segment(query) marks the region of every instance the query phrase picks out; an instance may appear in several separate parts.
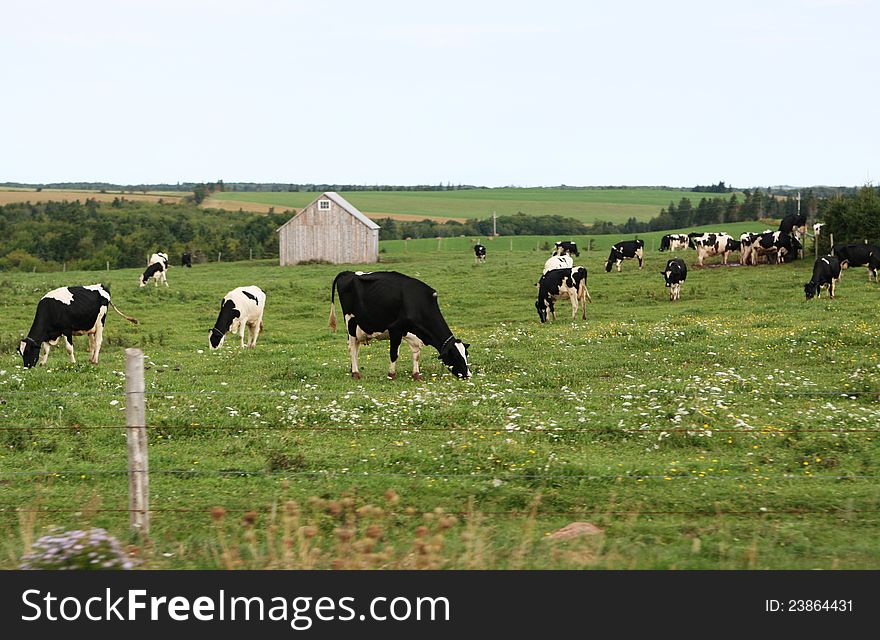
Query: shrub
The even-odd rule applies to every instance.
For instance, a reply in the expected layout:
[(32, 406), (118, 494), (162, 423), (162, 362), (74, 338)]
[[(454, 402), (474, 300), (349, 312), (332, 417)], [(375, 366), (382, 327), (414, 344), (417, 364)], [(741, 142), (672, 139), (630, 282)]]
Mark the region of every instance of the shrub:
[(21, 557), (20, 568), (26, 570), (82, 570), (129, 569), (133, 568), (133, 562), (124, 552), (118, 540), (103, 529), (93, 528), (86, 530), (73, 530), (41, 537), (33, 545), (30, 552)]

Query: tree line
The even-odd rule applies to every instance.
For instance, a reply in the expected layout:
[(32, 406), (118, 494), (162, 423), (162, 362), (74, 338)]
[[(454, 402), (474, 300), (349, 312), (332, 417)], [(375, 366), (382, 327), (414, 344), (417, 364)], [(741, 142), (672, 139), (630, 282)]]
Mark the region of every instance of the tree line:
[(866, 240), (871, 244), (880, 245), (880, 188), (867, 185), (852, 194), (845, 194), (824, 201), (820, 217), (824, 221), (825, 225), (820, 236), (820, 251), (829, 252), (830, 234), (834, 236), (835, 243), (844, 242), (860, 243)]
[(80, 270), (104, 269), (108, 262), (111, 268), (144, 267), (148, 255), (158, 250), (168, 252), (174, 263), (179, 263), (180, 254), (189, 250), (196, 261), (216, 260), (219, 252), (224, 260), (278, 257), (278, 242), (275, 230), (290, 218), (290, 212), (266, 215), (199, 208), (191, 204), (159, 204), (118, 198), (112, 203), (100, 203), (95, 200), (8, 204), (0, 207), (0, 269), (29, 271)]

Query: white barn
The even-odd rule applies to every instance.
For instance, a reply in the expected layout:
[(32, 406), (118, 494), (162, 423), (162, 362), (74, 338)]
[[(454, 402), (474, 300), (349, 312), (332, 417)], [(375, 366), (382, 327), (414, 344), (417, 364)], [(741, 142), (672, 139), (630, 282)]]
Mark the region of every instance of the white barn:
[(373, 263), (378, 261), (378, 248), (379, 226), (336, 192), (324, 192), (301, 211), (278, 229), (280, 265), (287, 266), (311, 260), (321, 260), (333, 263)]

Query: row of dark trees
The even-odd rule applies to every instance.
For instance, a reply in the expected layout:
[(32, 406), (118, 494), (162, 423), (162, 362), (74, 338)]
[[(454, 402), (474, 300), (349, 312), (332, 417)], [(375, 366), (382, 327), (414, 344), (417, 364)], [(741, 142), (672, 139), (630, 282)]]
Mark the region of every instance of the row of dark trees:
[(278, 257), (278, 240), (274, 231), (290, 217), (290, 213), (262, 215), (199, 208), (191, 204), (159, 204), (130, 201), (120, 197), (110, 205), (90, 199), (82, 202), (15, 203), (0, 207), (0, 270), (14, 270), (103, 269), (108, 262), (112, 268), (143, 266), (148, 255), (160, 249), (176, 257), (186, 250), (193, 252), (195, 259), (216, 260), (218, 253), (226, 260)]
[(857, 193), (844, 195), (824, 201), (820, 217), (825, 223), (821, 237), (820, 251), (827, 251), (830, 234), (834, 236), (835, 242), (862, 242), (866, 240), (871, 244), (880, 245), (880, 188), (871, 186), (863, 186)]

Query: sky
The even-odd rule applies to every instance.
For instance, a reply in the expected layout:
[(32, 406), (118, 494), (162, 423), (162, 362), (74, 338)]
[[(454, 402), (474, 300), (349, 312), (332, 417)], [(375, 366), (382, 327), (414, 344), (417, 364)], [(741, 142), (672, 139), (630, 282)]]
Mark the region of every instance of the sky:
[(55, 1), (4, 0), (0, 13), (0, 182), (102, 181), (125, 184), (201, 181), (363, 184), (467, 184), (491, 186), (612, 185), (690, 186), (724, 181), (734, 187), (880, 184), (880, 38), (880, 3), (873, 0), (645, 1), (481, 1), (203, 0)]

